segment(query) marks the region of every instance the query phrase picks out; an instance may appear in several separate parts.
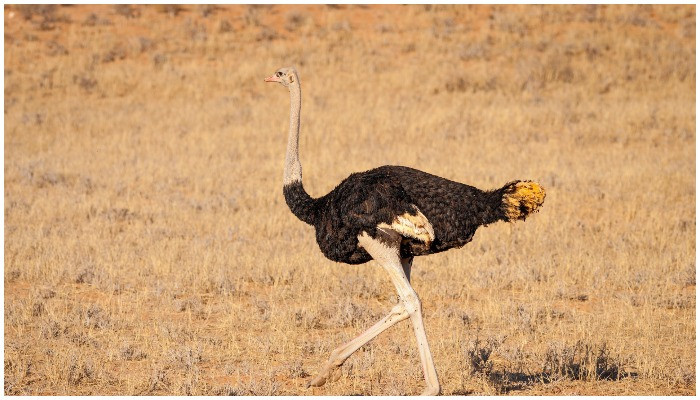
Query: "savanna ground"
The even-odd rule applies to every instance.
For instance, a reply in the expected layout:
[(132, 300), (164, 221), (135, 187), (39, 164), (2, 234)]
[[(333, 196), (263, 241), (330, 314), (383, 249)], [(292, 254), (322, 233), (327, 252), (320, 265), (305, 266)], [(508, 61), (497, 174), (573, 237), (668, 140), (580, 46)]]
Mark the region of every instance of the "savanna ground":
[(289, 112), (288, 94), (282, 87), (262, 82), (280, 66), (296, 65), (303, 85), (301, 154), (306, 188), (314, 196), (322, 195), (350, 173), (385, 164), (407, 165), (487, 189), (514, 179), (535, 179), (548, 189), (543, 210), (523, 223), (493, 225), (478, 231), (473, 242), (461, 249), (415, 260), (413, 283), (423, 302), (426, 325), (444, 394), (695, 394), (696, 277), (695, 250), (695, 6), (9, 6), (5, 6), (4, 394), (416, 394), (424, 384), (411, 324), (403, 322), (357, 352), (342, 368), (339, 379), (321, 388), (303, 389), (334, 348), (380, 319), (398, 299), (385, 273), (373, 263), (358, 266), (338, 265), (322, 257), (311, 228), (292, 217), (282, 197), (281, 182)]

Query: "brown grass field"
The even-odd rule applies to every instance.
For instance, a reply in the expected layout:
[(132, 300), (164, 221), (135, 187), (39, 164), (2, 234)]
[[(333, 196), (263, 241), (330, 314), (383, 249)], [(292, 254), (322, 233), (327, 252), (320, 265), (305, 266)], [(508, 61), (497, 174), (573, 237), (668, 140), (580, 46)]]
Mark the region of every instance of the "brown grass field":
[(4, 141), (4, 394), (9, 395), (185, 394), (206, 395), (395, 395), (420, 393), (424, 383), (411, 323), (403, 321), (348, 359), (338, 379), (320, 388), (303, 388), (335, 348), (382, 317), (398, 299), (387, 275), (373, 262), (353, 267), (326, 260), (316, 246), (313, 229), (292, 216), (282, 197), (282, 173), (289, 114), (289, 96), (282, 87), (262, 82), (280, 66), (296, 65), (303, 85), (301, 153), (306, 189), (316, 197), (326, 193), (350, 173), (386, 164), (406, 165), (489, 190), (513, 179), (534, 179), (548, 189), (542, 211), (520, 224), (499, 223), (479, 230), (471, 243), (461, 249), (416, 259), (412, 282), (422, 300), (426, 327), (444, 394), (517, 395), (694, 395), (696, 391), (696, 177), (695, 6), (111, 6), (5, 6)]

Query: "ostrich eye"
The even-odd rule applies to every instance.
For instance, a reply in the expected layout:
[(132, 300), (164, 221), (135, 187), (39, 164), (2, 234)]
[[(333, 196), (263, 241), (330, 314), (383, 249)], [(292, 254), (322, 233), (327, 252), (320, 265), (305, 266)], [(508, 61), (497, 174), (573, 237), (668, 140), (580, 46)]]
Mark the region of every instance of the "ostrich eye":
[(282, 77), (282, 72), (280, 71), (279, 70), (276, 74), (277, 77)]

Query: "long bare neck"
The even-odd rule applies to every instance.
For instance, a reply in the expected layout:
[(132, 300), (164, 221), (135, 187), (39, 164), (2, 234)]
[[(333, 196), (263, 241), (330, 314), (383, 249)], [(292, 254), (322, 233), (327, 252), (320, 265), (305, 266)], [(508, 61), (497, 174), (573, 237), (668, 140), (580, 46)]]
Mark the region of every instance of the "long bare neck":
[(289, 88), (291, 102), (290, 107), (290, 118), (288, 142), (287, 146), (283, 181), (285, 186), (294, 182), (301, 182), (302, 178), (302, 170), (298, 150), (300, 123), (301, 99), (301, 91), (299, 82), (297, 78), (296, 82), (291, 84)]
[(284, 174), (283, 181), (284, 185), (283, 190), (286, 202), (294, 215), (301, 220), (309, 224), (313, 225), (316, 219), (315, 201), (305, 190), (302, 183), (302, 170), (298, 152), (299, 142), (301, 99), (301, 91), (298, 77), (295, 76), (295, 82), (290, 85), (289, 89), (291, 101), (290, 112), (290, 124), (287, 148), (286, 152)]

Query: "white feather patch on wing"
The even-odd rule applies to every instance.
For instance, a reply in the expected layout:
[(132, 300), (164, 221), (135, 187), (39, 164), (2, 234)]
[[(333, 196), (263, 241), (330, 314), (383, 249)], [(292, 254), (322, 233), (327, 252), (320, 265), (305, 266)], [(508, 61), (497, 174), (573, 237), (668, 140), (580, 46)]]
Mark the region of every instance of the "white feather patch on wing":
[(391, 229), (403, 236), (416, 239), (429, 245), (435, 238), (433, 228), (431, 224), (425, 216), (417, 207), (413, 206), (416, 215), (405, 213), (396, 217), (395, 218), (390, 225), (383, 223), (379, 224), (377, 228), (384, 229)]

